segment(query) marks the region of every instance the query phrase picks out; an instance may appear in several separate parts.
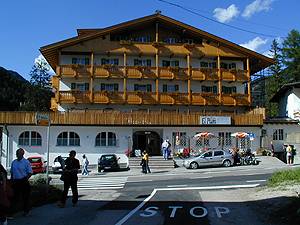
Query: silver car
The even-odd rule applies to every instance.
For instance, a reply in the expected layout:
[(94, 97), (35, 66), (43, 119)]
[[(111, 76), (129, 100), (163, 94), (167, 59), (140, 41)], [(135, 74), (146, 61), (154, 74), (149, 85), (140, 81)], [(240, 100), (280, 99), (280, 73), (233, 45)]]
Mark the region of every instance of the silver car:
[(201, 151), (199, 155), (191, 157), (187, 159), (183, 162), (184, 167), (192, 169), (196, 169), (203, 166), (216, 166), (218, 165), (228, 167), (232, 165), (233, 163), (233, 157), (231, 153), (227, 151), (221, 150), (209, 150), (207, 151)]

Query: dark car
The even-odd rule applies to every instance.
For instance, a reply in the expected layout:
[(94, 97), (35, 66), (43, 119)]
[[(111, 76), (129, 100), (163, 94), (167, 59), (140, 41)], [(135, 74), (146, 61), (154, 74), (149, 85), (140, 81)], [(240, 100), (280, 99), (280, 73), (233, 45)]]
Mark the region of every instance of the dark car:
[(120, 166), (118, 162), (120, 158), (119, 158), (114, 154), (103, 154), (98, 160), (98, 172), (100, 172), (106, 170), (120, 170)]
[(52, 172), (55, 173), (62, 173), (63, 171), (64, 165), (65, 167), (65, 160), (68, 158), (66, 157), (59, 156), (55, 158), (54, 161), (53, 165), (52, 166)]

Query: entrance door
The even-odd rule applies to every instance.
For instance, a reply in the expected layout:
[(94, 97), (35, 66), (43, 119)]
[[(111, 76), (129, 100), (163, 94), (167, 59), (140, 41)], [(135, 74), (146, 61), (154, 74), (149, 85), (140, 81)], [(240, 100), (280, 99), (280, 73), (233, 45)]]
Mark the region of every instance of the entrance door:
[(150, 156), (157, 155), (161, 155), (161, 142), (160, 135), (157, 133), (153, 131), (137, 131), (133, 133), (133, 152), (134, 154), (134, 150), (138, 149), (142, 151), (146, 150)]

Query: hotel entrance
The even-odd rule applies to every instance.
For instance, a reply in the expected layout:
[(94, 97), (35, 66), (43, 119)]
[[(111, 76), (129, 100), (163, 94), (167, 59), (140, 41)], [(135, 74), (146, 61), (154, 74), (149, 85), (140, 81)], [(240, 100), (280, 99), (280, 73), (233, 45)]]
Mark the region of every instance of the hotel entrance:
[(145, 149), (147, 151), (150, 156), (161, 155), (161, 140), (160, 136), (157, 132), (153, 131), (135, 131), (133, 134), (133, 155), (135, 152), (135, 150), (141, 150), (142, 153)]

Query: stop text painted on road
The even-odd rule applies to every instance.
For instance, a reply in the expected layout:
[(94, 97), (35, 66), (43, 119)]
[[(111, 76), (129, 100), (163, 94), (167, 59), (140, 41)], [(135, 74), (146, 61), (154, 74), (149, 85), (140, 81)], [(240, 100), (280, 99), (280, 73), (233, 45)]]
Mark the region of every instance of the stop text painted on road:
[[(202, 218), (208, 215), (209, 213), (208, 209), (202, 206), (195, 206), (189, 209), (186, 209), (182, 206), (169, 206), (170, 212), (169, 217), (172, 218), (176, 217), (176, 214), (177, 210), (186, 210), (188, 214), (189, 214), (193, 217), (198, 218)], [(151, 217), (156, 215), (159, 210), (159, 207), (154, 206), (150, 206), (145, 209), (140, 214), (141, 217)], [(218, 218), (222, 218), (225, 214), (229, 214), (230, 212), (229, 208), (225, 207), (213, 207), (213, 209), (211, 213), (215, 213)]]

